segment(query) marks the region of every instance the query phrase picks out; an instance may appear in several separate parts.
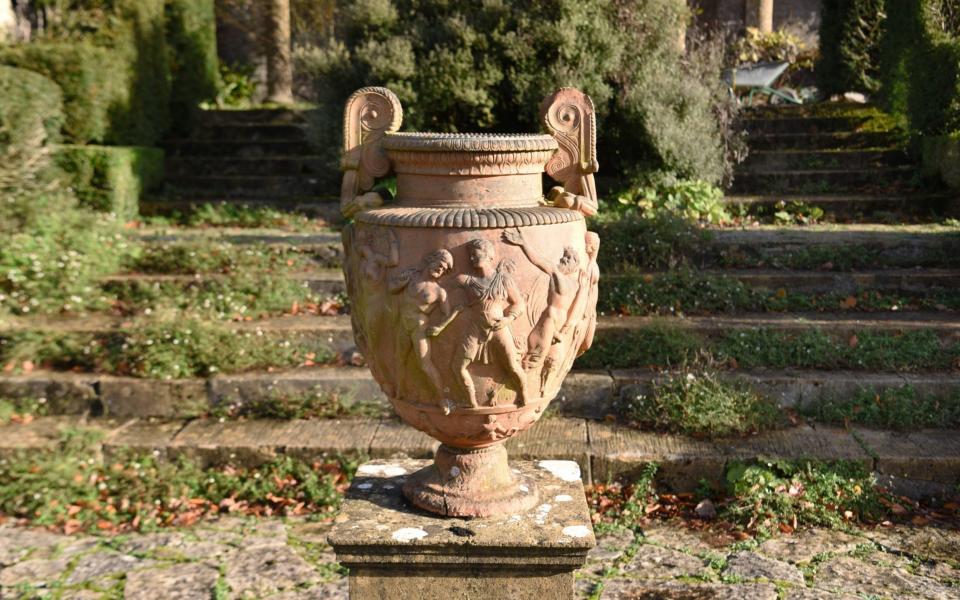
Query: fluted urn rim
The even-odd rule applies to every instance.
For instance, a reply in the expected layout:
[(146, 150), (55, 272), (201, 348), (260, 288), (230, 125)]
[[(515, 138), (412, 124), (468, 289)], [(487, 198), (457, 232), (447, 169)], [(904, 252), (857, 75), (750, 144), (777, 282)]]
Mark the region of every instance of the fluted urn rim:
[(557, 141), (552, 136), (544, 134), (502, 133), (451, 133), (429, 132), (393, 132), (384, 134), (383, 147), (388, 151), (445, 152), (494, 152), (498, 153), (555, 151), (559, 147)]

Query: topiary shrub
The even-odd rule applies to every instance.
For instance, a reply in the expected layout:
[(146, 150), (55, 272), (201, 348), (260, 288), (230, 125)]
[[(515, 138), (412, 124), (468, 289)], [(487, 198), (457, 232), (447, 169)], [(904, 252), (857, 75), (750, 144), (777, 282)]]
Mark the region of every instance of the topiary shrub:
[[(855, 91), (872, 94), (880, 90), (880, 44), (886, 20), (886, 7), (892, 3), (885, 0), (823, 0), (821, 5), (820, 48), (820, 59), (816, 62), (815, 71), (819, 88), (826, 95)], [(894, 0), (894, 4), (903, 0)]]
[(163, 152), (160, 148), (137, 147), (81, 146), (61, 146), (56, 153), (56, 162), (65, 174), (69, 185), (75, 194), (81, 206), (97, 211), (114, 214), (121, 221), (132, 220), (138, 213), (139, 199), (144, 192), (155, 189), (163, 182)]
[(332, 36), (320, 45), (298, 48), (295, 54), (297, 72), (310, 81), (316, 102), (325, 109), (315, 113), (313, 131), (319, 149), (329, 148), (330, 184), (335, 184), (342, 104), (352, 91), (365, 85), (384, 85), (396, 92), (404, 106), (404, 128), (446, 131), (533, 131), (539, 129), (537, 112), (541, 99), (558, 86), (576, 86), (593, 97), (599, 115), (600, 150), (605, 172), (617, 173), (659, 170), (717, 183), (725, 171), (724, 149), (714, 108), (725, 96), (719, 79), (720, 59), (705, 64), (699, 57), (686, 62), (677, 49), (678, 30), (690, 14), (683, 3), (672, 0), (561, 0), (519, 3), (488, 2), (477, 6), (438, 0), (340, 0), (334, 12)]

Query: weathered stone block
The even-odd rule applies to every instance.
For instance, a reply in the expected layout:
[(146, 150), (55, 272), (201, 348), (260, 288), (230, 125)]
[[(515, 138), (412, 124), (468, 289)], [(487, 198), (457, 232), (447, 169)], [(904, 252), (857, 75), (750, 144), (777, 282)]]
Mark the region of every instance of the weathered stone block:
[(177, 380), (156, 380), (108, 377), (100, 380), (100, 392), (105, 414), (112, 416), (153, 417), (189, 417), (202, 415), (210, 409), (206, 384), (204, 380), (189, 379)]
[(615, 411), (613, 406), (615, 383), (613, 377), (603, 372), (571, 372), (565, 378), (557, 395), (551, 404), (550, 410), (565, 416), (601, 419)]
[(440, 518), (409, 507), (399, 492), (406, 477), (430, 464), (427, 460), (374, 461), (360, 466), (329, 539), (341, 563), (350, 569), (350, 597), (355, 600), (413, 598), (425, 600), (547, 598), (553, 599), (574, 598), (573, 571), (583, 565), (587, 553), (595, 544), (589, 513), (575, 465), (570, 461), (516, 462), (514, 468), (534, 479), (540, 492), (539, 506), (526, 513), (474, 519)]
[(17, 398), (45, 399), (50, 414), (76, 414), (88, 411), (96, 412), (99, 403), (95, 387), (98, 378), (92, 376), (62, 373), (41, 373), (21, 376), (8, 375), (0, 379), (0, 397)]

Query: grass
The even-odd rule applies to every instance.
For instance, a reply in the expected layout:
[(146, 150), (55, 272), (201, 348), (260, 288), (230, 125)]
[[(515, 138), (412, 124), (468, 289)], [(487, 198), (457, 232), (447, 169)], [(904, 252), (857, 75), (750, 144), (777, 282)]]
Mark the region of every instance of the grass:
[(601, 277), (598, 308), (601, 312), (626, 315), (704, 314), (743, 311), (762, 312), (816, 311), (820, 312), (855, 311), (866, 312), (921, 309), (960, 310), (960, 296), (948, 292), (934, 293), (919, 297), (909, 297), (866, 290), (853, 294), (825, 293), (818, 294), (796, 293), (783, 288), (772, 290), (749, 286), (734, 277), (702, 273), (684, 266), (667, 272)]
[(643, 428), (663, 432), (678, 433), (707, 438), (730, 436), (741, 436), (775, 428), (784, 424), (784, 417), (775, 402), (759, 393), (744, 380), (722, 380), (716, 372), (684, 370), (676, 374), (670, 374), (663, 380), (654, 383), (652, 393), (623, 400), (620, 409), (621, 416)]
[(46, 416), (49, 412), (49, 405), (46, 398), (0, 398), (0, 424), (5, 424), (13, 422), (28, 422), (37, 417)]
[(842, 335), (818, 329), (810, 329), (795, 333), (762, 328), (741, 329), (718, 333), (716, 337), (706, 337), (682, 328), (664, 323), (654, 323), (648, 326), (630, 330), (610, 331), (599, 337), (592, 348), (575, 363), (580, 368), (612, 368), (667, 367), (689, 364), (693, 366), (715, 366), (724, 364), (737, 368), (785, 368), (873, 370), (950, 370), (960, 364), (960, 344), (943, 345), (934, 331), (880, 332), (861, 330)]
[(328, 392), (316, 387), (312, 390), (299, 392), (281, 392), (274, 390), (264, 397), (258, 397), (249, 401), (240, 401), (215, 407), (211, 414), (215, 417), (238, 419), (323, 419), (350, 416), (383, 416), (389, 410), (376, 400), (359, 400), (348, 393)]
[(621, 206), (595, 216), (588, 225), (590, 229), (597, 232), (601, 239), (601, 250), (597, 259), (602, 272), (628, 272), (646, 269), (666, 269), (687, 263), (711, 236), (710, 232), (680, 217), (667, 212), (644, 216), (633, 210), (625, 211)]
[(50, 527), (69, 533), (80, 531), (115, 533), (132, 530), (147, 531), (166, 526), (190, 524), (205, 516), (228, 512), (258, 515), (289, 515), (331, 512), (337, 508), (354, 470), (354, 462), (336, 458), (323, 463), (308, 463), (285, 456), (255, 468), (203, 468), (183, 458), (166, 463), (152, 455), (128, 455), (113, 457), (105, 463), (99, 453), (98, 432), (73, 428), (64, 432), (55, 450), (23, 452), (0, 461), (0, 512), (11, 517), (27, 519), (38, 525)]
[(0, 362), (13, 371), (23, 364), (65, 370), (75, 370), (162, 379), (204, 377), (218, 373), (232, 373), (250, 370), (288, 367), (332, 362), (336, 354), (325, 343), (305, 340), (270, 340), (260, 331), (238, 331), (205, 321), (179, 319), (147, 321), (121, 331), (92, 334), (84, 333), (53, 333), (17, 332), (0, 339)]
[(943, 428), (960, 427), (960, 392), (956, 391), (948, 395), (922, 394), (909, 385), (895, 388), (885, 388), (881, 390), (861, 389), (852, 396), (821, 399), (803, 408), (802, 415), (820, 422), (847, 425), (856, 424), (879, 428), (906, 431), (928, 428)]
[(282, 229), (292, 231), (311, 231), (325, 228), (324, 222), (303, 215), (278, 210), (270, 207), (254, 206), (236, 203), (222, 202), (218, 203), (202, 203), (189, 212), (172, 211), (169, 215), (146, 217), (143, 224), (151, 226), (222, 227), (247, 228), (261, 228)]
[(114, 308), (124, 315), (161, 314), (174, 312), (197, 318), (220, 320), (246, 320), (290, 313), (337, 314), (344, 307), (345, 299), (339, 296), (314, 294), (307, 282), (268, 273), (239, 272), (220, 277), (197, 276), (187, 281), (154, 281), (138, 279), (113, 280), (104, 284), (103, 289), (114, 301)]
[(309, 253), (296, 247), (261, 244), (246, 245), (242, 247), (226, 242), (204, 240), (200, 241), (183, 241), (143, 245), (125, 264), (126, 269), (132, 272), (158, 274), (233, 273), (255, 271), (268, 272), (277, 270), (281, 271), (302, 270), (312, 266)]

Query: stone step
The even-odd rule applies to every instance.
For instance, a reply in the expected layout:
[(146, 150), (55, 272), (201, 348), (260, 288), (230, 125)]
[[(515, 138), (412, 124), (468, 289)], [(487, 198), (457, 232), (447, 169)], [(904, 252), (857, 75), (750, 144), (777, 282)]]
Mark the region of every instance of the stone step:
[(230, 123), (226, 124), (206, 124), (193, 130), (190, 135), (190, 139), (197, 141), (217, 141), (223, 143), (251, 143), (263, 140), (287, 140), (293, 142), (307, 142), (307, 136), (304, 125), (295, 123)]
[(748, 133), (767, 134), (780, 134), (784, 133), (801, 134), (832, 132), (856, 131), (867, 119), (863, 117), (804, 117), (800, 116), (758, 117), (748, 116), (739, 122)]
[(290, 124), (301, 125), (305, 123), (311, 109), (244, 109), (242, 110), (204, 110), (199, 113), (198, 122), (199, 127), (230, 125), (265, 125)]
[[(764, 460), (845, 460), (859, 463), (893, 486), (895, 493), (918, 497), (952, 491), (960, 480), (960, 432), (952, 430), (930, 430), (907, 434), (878, 430), (799, 426), (743, 438), (707, 440), (642, 431), (616, 424), (572, 418), (543, 418), (528, 430), (507, 441), (506, 446), (512, 459), (577, 460), (586, 483), (603, 482), (619, 477), (635, 477), (651, 462), (658, 463), (657, 483), (668, 491), (693, 492), (704, 480), (719, 487), (728, 463)], [(102, 430), (101, 450), (107, 459), (128, 452), (152, 453), (159, 460), (189, 459), (205, 466), (224, 465), (254, 466), (287, 454), (302, 460), (317, 460), (328, 456), (430, 458), (439, 443), (399, 421), (384, 418), (359, 419), (270, 421), (223, 421), (212, 419), (161, 421), (93, 419), (70, 417), (43, 417), (26, 424), (0, 425), (0, 456), (12, 456), (19, 452), (55, 449), (64, 429), (82, 427)]]
[[(867, 331), (896, 337), (909, 332), (926, 332), (936, 336), (944, 352), (960, 343), (960, 320), (951, 312), (897, 312), (884, 313), (833, 314), (829, 313), (749, 313), (678, 317), (601, 316), (598, 320), (595, 344), (596, 348), (613, 347), (631, 342), (629, 336), (653, 329), (675, 328), (678, 333), (687, 333), (705, 340), (728, 340), (740, 332), (746, 335), (761, 329), (768, 334), (800, 335), (818, 331), (844, 343), (854, 335)], [(318, 350), (326, 349), (338, 356), (354, 356), (356, 349), (349, 316), (287, 315), (256, 320), (223, 323), (239, 334), (263, 335), (266, 341), (293, 340)], [(91, 334), (100, 337), (114, 336), (135, 327), (136, 322), (98, 315), (79, 318), (42, 319), (17, 317), (0, 323), (0, 336), (28, 332), (37, 336), (53, 333)]]
[[(811, 268), (821, 268), (822, 264), (832, 261), (840, 263), (844, 256), (854, 254), (865, 264), (861, 268), (960, 267), (960, 228), (939, 225), (891, 225), (858, 223), (814, 225), (800, 227), (766, 225), (747, 228), (719, 228), (709, 230), (709, 239), (688, 251), (688, 258), (699, 267), (761, 266), (778, 267), (791, 255), (822, 255), (823, 260), (811, 264)], [(265, 229), (215, 228), (197, 229), (185, 228), (139, 229), (135, 234), (145, 241), (168, 242), (206, 239), (241, 244), (261, 243), (310, 247), (328, 257), (342, 256), (339, 232), (293, 232)], [(732, 202), (759, 203), (782, 201), (798, 201), (817, 206), (830, 196), (730, 196)], [(331, 211), (339, 211), (336, 198), (317, 205)], [(163, 206), (182, 206), (168, 201)], [(335, 260), (330, 266), (340, 266)]]
[[(701, 265), (736, 265), (753, 264), (777, 267), (797, 257), (806, 257), (811, 264), (840, 263), (847, 261), (862, 262), (868, 265), (888, 267), (960, 267), (960, 232), (957, 228), (934, 225), (887, 225), (862, 223), (845, 225), (781, 226), (762, 226), (750, 228), (715, 229), (711, 231), (711, 239), (703, 245), (694, 260)], [(822, 197), (776, 196), (785, 201), (797, 200), (819, 206)], [(771, 196), (765, 196), (763, 201), (772, 200)]]
[(828, 149), (864, 149), (890, 147), (896, 145), (896, 139), (894, 135), (888, 132), (858, 132), (843, 131), (839, 132), (795, 133), (776, 133), (772, 134), (760, 133), (747, 136), (747, 142), (750, 148), (755, 151), (766, 150), (805, 149), (809, 150)]
[(281, 138), (244, 142), (239, 141), (231, 143), (217, 140), (196, 140), (188, 139), (168, 140), (163, 144), (167, 159), (174, 157), (196, 157), (200, 156), (253, 158), (295, 156), (307, 156), (315, 154), (315, 150), (305, 140), (293, 141)]
[(787, 192), (814, 193), (871, 190), (886, 190), (895, 184), (908, 182), (916, 174), (914, 167), (907, 165), (896, 167), (861, 169), (820, 169), (763, 171), (738, 169), (733, 182), (732, 191), (736, 193), (758, 193)]
[(728, 194), (723, 201), (734, 208), (748, 209), (755, 213), (772, 213), (780, 209), (777, 205), (790, 204), (801, 204), (808, 207), (817, 207), (824, 211), (824, 219), (845, 222), (853, 220), (858, 223), (889, 222), (893, 213), (901, 220), (905, 217), (930, 220), (938, 219), (950, 206), (953, 199), (944, 194), (876, 194), (840, 193), (815, 195), (766, 192), (760, 195), (742, 194)]
[(897, 149), (871, 149), (867, 150), (843, 150), (821, 151), (795, 150), (774, 150), (750, 152), (745, 161), (737, 166), (737, 172), (801, 170), (808, 169), (851, 169), (855, 170), (872, 169), (909, 164), (909, 157), (905, 151)]
[[(789, 294), (835, 294), (852, 295), (867, 291), (885, 294), (897, 294), (919, 297), (960, 291), (960, 270), (931, 268), (927, 269), (892, 269), (842, 272), (830, 271), (803, 271), (772, 269), (716, 269), (699, 271), (704, 277), (733, 279), (755, 290), (769, 292), (783, 289)], [(283, 277), (302, 282), (314, 293), (322, 295), (346, 294), (342, 270), (320, 267), (316, 269), (284, 273)], [(204, 281), (227, 280), (227, 275), (212, 273), (186, 275), (125, 273), (108, 276), (100, 280), (106, 285), (119, 285), (137, 282), (148, 284), (157, 283), (176, 284), (186, 286)], [(626, 275), (613, 273), (603, 275), (600, 283), (601, 289), (610, 289), (627, 282), (633, 283), (639, 279), (650, 283), (665, 274), (660, 271)], [(263, 273), (264, 277), (277, 277), (276, 273)], [(318, 264), (322, 265), (329, 260), (322, 257)]]
[(331, 168), (321, 156), (292, 156), (253, 158), (204, 156), (203, 157), (169, 157), (165, 162), (165, 169), (167, 178), (176, 181), (182, 176), (197, 175), (293, 176), (310, 176), (327, 175)]
[[(139, 211), (141, 215), (147, 216), (168, 215), (173, 213), (188, 214), (205, 204), (231, 204), (239, 207), (268, 208), (305, 215), (317, 219), (319, 223), (333, 224), (342, 223), (338, 198), (327, 196), (317, 196), (305, 195), (298, 197), (281, 196), (236, 198), (216, 197), (202, 198), (203, 194), (193, 194), (188, 197), (179, 198), (173, 195), (162, 197), (150, 197), (142, 198), (139, 203)], [(236, 236), (236, 240), (241, 240), (244, 236)], [(239, 241), (237, 243), (253, 243)]]
[[(0, 398), (44, 398), (49, 414), (91, 414), (119, 418), (135, 417), (180, 418), (198, 417), (225, 407), (284, 400), (293, 404), (314, 397), (335, 397), (348, 413), (391, 415), (394, 411), (367, 368), (349, 367), (303, 367), (292, 370), (219, 375), (209, 378), (163, 380), (41, 370), (22, 375), (0, 373)], [(950, 373), (887, 373), (854, 371), (774, 370), (737, 369), (718, 372), (721, 378), (745, 381), (783, 407), (803, 408), (818, 403), (848, 398), (862, 390), (900, 389), (908, 386), (921, 396), (946, 397), (960, 393), (960, 379)], [(571, 371), (549, 410), (549, 414), (603, 420), (616, 416), (619, 402), (651, 393), (653, 384), (669, 376), (671, 372), (645, 368)]]
[(188, 197), (193, 200), (212, 199), (254, 199), (266, 197), (283, 198), (296, 198), (317, 196), (326, 191), (321, 184), (321, 180), (314, 176), (276, 175), (265, 176), (261, 175), (181, 175), (168, 181), (167, 185), (173, 195), (180, 197)]

